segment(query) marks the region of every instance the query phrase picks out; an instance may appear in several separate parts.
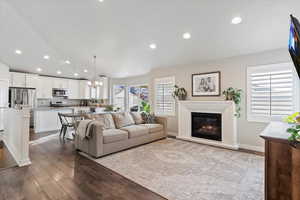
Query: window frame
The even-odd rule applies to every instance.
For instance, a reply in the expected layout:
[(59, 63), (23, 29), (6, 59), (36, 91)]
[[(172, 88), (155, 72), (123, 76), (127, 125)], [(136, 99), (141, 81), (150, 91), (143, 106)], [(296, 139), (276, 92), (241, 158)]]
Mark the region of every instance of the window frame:
[(171, 98), (173, 99), (172, 104), (172, 110), (171, 112), (161, 113), (163, 112), (158, 112), (157, 105), (157, 84), (162, 83), (167, 81), (165, 80), (172, 80), (169, 82), (172, 82), (173, 86), (176, 84), (175, 80), (175, 76), (166, 76), (168, 77), (155, 78), (154, 81), (154, 107), (154, 111), (155, 115), (160, 116), (169, 116), (173, 117), (177, 114), (176, 113), (175, 99)]
[(295, 72), (295, 68), (292, 63), (288, 62), (289, 63), (281, 63), (271, 64), (256, 66), (247, 67), (246, 77), (247, 85), (247, 89), (246, 87), (247, 93), (247, 121), (252, 122), (259, 122), (268, 123), (271, 121), (281, 121), (283, 117), (277, 116), (268, 115), (262, 116), (264, 115), (256, 115), (251, 113), (251, 102), (252, 104), (251, 97), (252, 94), (251, 89), (252, 84), (251, 79), (251, 74), (256, 73), (261, 73), (268, 72), (276, 70), (276, 71), (287, 70), (287, 69), (292, 70), (293, 74), (292, 89), (293, 96), (292, 94), (292, 102), (293, 112), (296, 112), (299, 108), (299, 80), (296, 70)]
[[(136, 87), (147, 86), (149, 95), (148, 98), (148, 103), (150, 103), (150, 95), (149, 84), (145, 83), (146, 84), (136, 84), (128, 85), (126, 86), (127, 90), (127, 96), (126, 94), (127, 101), (126, 99), (127, 104), (126, 109), (128, 111), (130, 111), (130, 104), (129, 100), (130, 102), (129, 95), (130, 91), (130, 87)], [(140, 112), (140, 106), (138, 106), (138, 112)], [(140, 103), (143, 101), (139, 100), (139, 104)]]
[(125, 92), (123, 101), (124, 109), (124, 110), (123, 109), (122, 107), (121, 110), (122, 111), (126, 111), (127, 111), (127, 98), (126, 96), (128, 92), (127, 85), (125, 84), (113, 84), (112, 89), (112, 105), (115, 106), (116, 106), (115, 103), (115, 90), (114, 92), (115, 86), (123, 86), (124, 88), (124, 92)]

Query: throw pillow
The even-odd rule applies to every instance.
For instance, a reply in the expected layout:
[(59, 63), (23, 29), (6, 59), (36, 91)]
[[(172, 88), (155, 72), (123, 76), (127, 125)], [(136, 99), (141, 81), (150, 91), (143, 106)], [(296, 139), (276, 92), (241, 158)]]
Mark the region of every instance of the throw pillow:
[(142, 115), (143, 120), (145, 124), (152, 124), (156, 123), (155, 116), (154, 114), (147, 113), (143, 112)]
[(126, 126), (134, 125), (135, 123), (135, 121), (133, 119), (131, 114), (127, 112), (122, 112), (124, 113), (112, 113), (113, 118), (115, 122), (115, 124), (118, 129)]
[(143, 118), (140, 112), (131, 112), (131, 114), (135, 122), (135, 124), (139, 125), (137, 124), (143, 124), (144, 122)]

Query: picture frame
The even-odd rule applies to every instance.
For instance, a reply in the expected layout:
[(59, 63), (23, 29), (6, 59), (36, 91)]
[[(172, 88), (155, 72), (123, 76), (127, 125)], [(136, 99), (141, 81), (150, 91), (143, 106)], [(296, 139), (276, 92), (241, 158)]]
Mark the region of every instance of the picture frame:
[(221, 72), (219, 71), (215, 71), (213, 72), (212, 72), (192, 74), (192, 97), (196, 97), (213, 96), (220, 96), (221, 94)]

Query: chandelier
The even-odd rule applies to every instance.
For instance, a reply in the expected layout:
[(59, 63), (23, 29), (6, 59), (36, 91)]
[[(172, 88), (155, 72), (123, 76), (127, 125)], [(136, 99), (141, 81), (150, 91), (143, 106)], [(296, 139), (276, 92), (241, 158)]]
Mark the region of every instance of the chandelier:
[(97, 71), (96, 58), (97, 60), (96, 54), (94, 57), (93, 55), (93, 60), (94, 68), (95, 72), (94, 70), (94, 75), (93, 80), (92, 78), (89, 82), (88, 80), (88, 86), (92, 88), (96, 88), (103, 85), (103, 82), (99, 81), (98, 78), (99, 76), (97, 75)]

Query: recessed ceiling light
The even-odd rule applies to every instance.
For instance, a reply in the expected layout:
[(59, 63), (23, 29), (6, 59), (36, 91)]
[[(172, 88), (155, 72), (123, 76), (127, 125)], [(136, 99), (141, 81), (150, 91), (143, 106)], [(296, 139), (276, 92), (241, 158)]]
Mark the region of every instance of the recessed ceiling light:
[(43, 70), (40, 68), (35, 69), (39, 72), (41, 72)]
[(102, 3), (103, 2), (105, 1), (103, 0), (97, 0)]
[(49, 55), (45, 55), (42, 57), (46, 60), (49, 60), (50, 58), (50, 56)]
[(23, 54), (22, 53), (22, 51), (18, 49), (14, 51), (16, 52), (15, 53), (19, 55)]
[(84, 72), (87, 73), (89, 71), (86, 69), (84, 69)]
[(187, 32), (183, 34), (183, 39), (190, 39), (191, 38), (191, 34)]
[(72, 63), (68, 60), (66, 60), (65, 62), (66, 64), (70, 64)]
[(240, 17), (234, 17), (231, 22), (233, 24), (240, 24), (242, 22), (242, 18)]
[(157, 47), (157, 45), (153, 43), (148, 46), (152, 49), (156, 49)]
[(62, 72), (58, 70), (57, 73), (58, 74), (62, 74)]
[(79, 74), (78, 73), (74, 73), (74, 76), (78, 76)]

